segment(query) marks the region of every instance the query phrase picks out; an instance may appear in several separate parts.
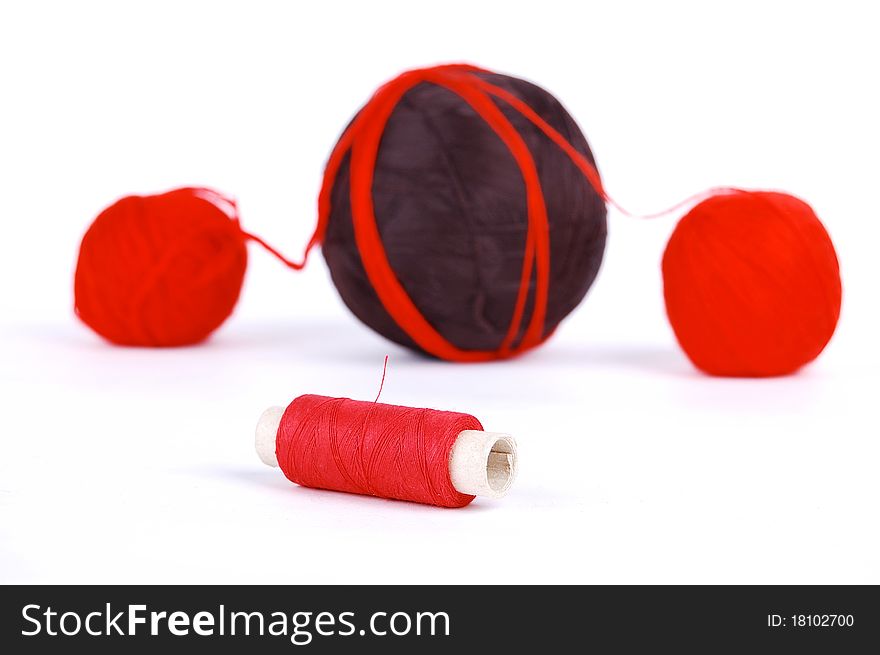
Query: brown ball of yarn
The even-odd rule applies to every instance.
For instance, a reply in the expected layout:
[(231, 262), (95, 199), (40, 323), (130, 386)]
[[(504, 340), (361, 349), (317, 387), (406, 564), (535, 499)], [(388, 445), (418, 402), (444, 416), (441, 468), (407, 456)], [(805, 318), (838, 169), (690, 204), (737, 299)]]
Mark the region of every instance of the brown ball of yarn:
[[(372, 201), (376, 226), (392, 272), (425, 320), (454, 346), (465, 351), (491, 351), (498, 349), (508, 331), (520, 288), (528, 224), (525, 178), (509, 148), (467, 100), (439, 83), (420, 81), (401, 94), (381, 134), (372, 180)], [(585, 296), (600, 267), (606, 239), (606, 209), (603, 200), (566, 153), (527, 118), (504, 100), (492, 99), (522, 139), (535, 163), (546, 209), (549, 238), (549, 290), (541, 339), (545, 339)], [(362, 322), (394, 342), (441, 357), (455, 358), (423, 347), (391, 317), (364, 265), (352, 216), (352, 153), (346, 153), (329, 188), (329, 215), (322, 249), (334, 283), (346, 305)], [(509, 76), (482, 71), (466, 72), (519, 98), (570, 143), (572, 147), (594, 164), (592, 153), (580, 129), (555, 97), (534, 84)], [(513, 346), (522, 338), (535, 302), (536, 283), (532, 272), (522, 323)], [(440, 67), (427, 72), (451, 70), (456, 67)], [(372, 117), (358, 115), (369, 124)]]

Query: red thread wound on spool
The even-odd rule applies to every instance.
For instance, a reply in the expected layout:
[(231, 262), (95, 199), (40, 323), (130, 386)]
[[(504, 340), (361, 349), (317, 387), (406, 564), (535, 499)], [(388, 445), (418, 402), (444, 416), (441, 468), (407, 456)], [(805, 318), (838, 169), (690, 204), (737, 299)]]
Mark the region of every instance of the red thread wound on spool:
[(288, 479), (303, 486), (403, 500), (452, 508), (464, 507), (473, 500), (474, 496), (461, 493), (453, 486), (449, 470), (450, 454), (457, 437), (464, 430), (483, 430), (479, 420), (468, 414), (313, 395), (304, 395), (295, 399), (284, 412), (276, 437), (276, 452), (278, 464)]

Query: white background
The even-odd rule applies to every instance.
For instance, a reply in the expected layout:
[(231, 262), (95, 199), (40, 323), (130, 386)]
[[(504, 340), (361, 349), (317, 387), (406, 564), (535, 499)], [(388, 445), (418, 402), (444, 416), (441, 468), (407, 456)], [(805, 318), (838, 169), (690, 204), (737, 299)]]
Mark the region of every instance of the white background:
[[(866, 3), (719, 3), (447, 2), (440, 3), (162, 2), (6, 2), (0, 10), (0, 180), (3, 248), (0, 257), (0, 582), (329, 582), (880, 583), (878, 377), (878, 171), (877, 21)], [(709, 186), (721, 184), (784, 189), (808, 199), (826, 223), (839, 251), (846, 294), (838, 333), (821, 359), (796, 376), (772, 380), (717, 380), (699, 375), (679, 351), (664, 316), (658, 260), (676, 217), (644, 222), (610, 213), (607, 257), (592, 292), (546, 346), (515, 362), (468, 366), (431, 362), (389, 344), (356, 321), (339, 301), (320, 255), (303, 274), (294, 274), (255, 248), (237, 314), (201, 347), (161, 351), (110, 347), (77, 322), (72, 314), (72, 276), (79, 240), (94, 215), (119, 196), (187, 185), (208, 185), (239, 197), (244, 225), (296, 256), (312, 230), (322, 166), (340, 130), (374, 87), (407, 67), (466, 60), (536, 81), (561, 99), (588, 135), (610, 192), (634, 211), (653, 211)], [(256, 460), (252, 427), (263, 408), (308, 392), (373, 399), (386, 352), (391, 355), (384, 402), (473, 412), (489, 430), (514, 432), (521, 448), (521, 474), (510, 496), (456, 511), (299, 488)]]

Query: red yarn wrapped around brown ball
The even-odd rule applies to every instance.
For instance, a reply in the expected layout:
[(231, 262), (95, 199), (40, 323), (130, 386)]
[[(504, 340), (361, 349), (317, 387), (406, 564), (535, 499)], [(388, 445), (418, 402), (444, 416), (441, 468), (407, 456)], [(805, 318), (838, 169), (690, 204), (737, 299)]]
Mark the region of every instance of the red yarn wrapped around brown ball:
[(801, 200), (785, 193), (732, 190), (701, 202), (681, 219), (668, 243), (663, 259), (664, 293), (668, 315), (678, 341), (692, 362), (706, 373), (721, 376), (762, 377), (790, 374), (817, 357), (826, 346), (837, 327), (842, 295), (838, 260), (830, 237), (811, 207)]
[(116, 344), (140, 346), (179, 346), (201, 342), (230, 315), (239, 297), (247, 262), (246, 239), (240, 228), (232, 204), (217, 194), (205, 189), (179, 189), (159, 195), (125, 197), (104, 210), (94, 221), (82, 239), (75, 277), (75, 310), (80, 319), (104, 338)]
[(340, 297), (357, 318), (384, 337), (420, 352), (451, 361), (472, 362), (513, 357), (541, 344), (583, 299), (598, 273), (606, 241), (606, 209), (594, 157), (580, 128), (556, 98), (545, 90), (524, 80), (465, 65), (452, 64), (407, 71), (380, 87), (348, 126), (330, 156), (319, 201), (319, 225), (313, 242), (322, 241), (322, 251)]

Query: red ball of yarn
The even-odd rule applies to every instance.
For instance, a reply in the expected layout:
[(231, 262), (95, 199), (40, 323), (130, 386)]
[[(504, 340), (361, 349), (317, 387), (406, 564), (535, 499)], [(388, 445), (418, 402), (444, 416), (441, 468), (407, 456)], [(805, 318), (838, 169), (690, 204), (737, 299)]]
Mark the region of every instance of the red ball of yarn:
[(713, 196), (694, 207), (678, 224), (666, 248), (662, 265), (667, 313), (678, 341), (692, 362), (706, 373), (721, 376), (765, 377), (789, 374), (816, 358), (830, 340), (838, 320), (841, 302), (841, 283), (836, 252), (826, 230), (809, 205), (793, 196), (776, 192), (733, 191), (727, 194)]
[(80, 319), (99, 334), (113, 343), (140, 346), (178, 346), (201, 342), (230, 315), (239, 297), (247, 262), (246, 239), (239, 226), (233, 203), (207, 189), (179, 189), (159, 195), (125, 197), (106, 209), (95, 219), (82, 240), (75, 276), (75, 310)]

